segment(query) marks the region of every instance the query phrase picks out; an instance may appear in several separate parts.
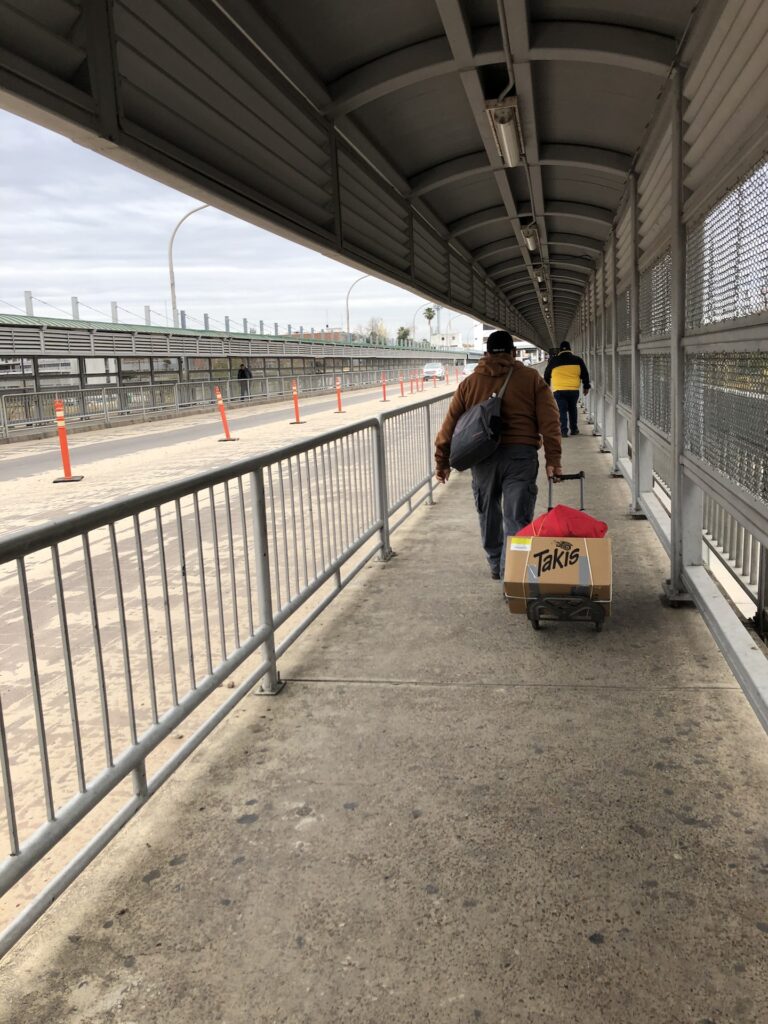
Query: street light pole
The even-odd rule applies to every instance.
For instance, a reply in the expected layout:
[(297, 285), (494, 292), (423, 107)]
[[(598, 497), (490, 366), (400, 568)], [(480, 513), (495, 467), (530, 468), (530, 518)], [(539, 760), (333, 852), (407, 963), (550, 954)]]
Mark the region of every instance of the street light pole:
[(177, 232), (184, 221), (194, 213), (209, 207), (209, 204), (203, 204), (192, 209), (181, 218), (176, 225), (170, 237), (168, 248), (168, 255), (169, 277), (172, 306), (173, 327), (179, 327), (179, 316), (176, 299), (175, 278), (173, 264), (173, 245)]
[(426, 302), (419, 306), (416, 310), (413, 317), (413, 324), (412, 328), (413, 334), (413, 339), (414, 345), (416, 342), (416, 317), (420, 310), (425, 308), (430, 305), (430, 302)]
[(365, 274), (353, 281), (348, 290), (346, 297), (346, 326), (347, 344), (350, 344), (351, 340), (350, 327), (350, 319), (349, 302), (350, 294), (355, 285), (361, 281), (369, 277), (370, 275)]

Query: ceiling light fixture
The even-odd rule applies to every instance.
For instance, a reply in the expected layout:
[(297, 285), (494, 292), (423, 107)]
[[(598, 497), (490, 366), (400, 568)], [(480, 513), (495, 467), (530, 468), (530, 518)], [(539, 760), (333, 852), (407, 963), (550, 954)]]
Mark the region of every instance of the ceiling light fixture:
[(506, 167), (512, 168), (520, 165), (524, 154), (524, 150), (518, 117), (517, 102), (515, 98), (511, 98), (501, 103), (492, 103), (488, 105), (487, 110), (498, 151)]
[(534, 252), (538, 250), (539, 246), (539, 237), (537, 228), (534, 222), (522, 228), (522, 234), (526, 245), (530, 252)]

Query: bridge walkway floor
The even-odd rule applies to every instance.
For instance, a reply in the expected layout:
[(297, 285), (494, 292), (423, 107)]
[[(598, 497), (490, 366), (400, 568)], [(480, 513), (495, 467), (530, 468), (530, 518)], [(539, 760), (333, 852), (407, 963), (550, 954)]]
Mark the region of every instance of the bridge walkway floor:
[(395, 559), (371, 565), (301, 640), (280, 666), (289, 683), (279, 698), (248, 697), (0, 966), (0, 1022), (9, 1023), (261, 1024), (519, 1022), (523, 1024), (748, 1024), (768, 1019), (768, 831), (764, 795), (768, 787), (768, 742), (696, 610), (663, 608), (659, 596), (665, 558), (648, 524), (626, 518), (626, 484), (612, 478), (591, 436), (566, 440), (566, 468), (587, 470), (589, 509), (609, 521), (614, 547), (615, 609), (602, 635), (585, 626), (558, 624), (535, 633), (522, 617), (510, 615), (483, 562), (468, 477), (453, 478), (434, 506), (422, 510), (394, 534)]

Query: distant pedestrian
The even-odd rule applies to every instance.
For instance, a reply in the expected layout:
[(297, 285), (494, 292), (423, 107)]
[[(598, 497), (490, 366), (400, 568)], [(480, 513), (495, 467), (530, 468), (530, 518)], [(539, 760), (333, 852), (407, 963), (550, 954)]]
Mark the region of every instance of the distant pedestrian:
[(570, 344), (565, 341), (561, 343), (559, 352), (551, 358), (544, 372), (544, 379), (552, 388), (558, 406), (560, 417), (561, 434), (564, 438), (569, 434), (574, 435), (578, 434), (578, 410), (577, 403), (581, 384), (585, 397), (590, 391), (590, 380), (588, 370), (583, 360), (571, 352)]
[(240, 397), (242, 401), (249, 395), (249, 382), (252, 378), (252, 372), (242, 361), (238, 370), (237, 377), (240, 382)]

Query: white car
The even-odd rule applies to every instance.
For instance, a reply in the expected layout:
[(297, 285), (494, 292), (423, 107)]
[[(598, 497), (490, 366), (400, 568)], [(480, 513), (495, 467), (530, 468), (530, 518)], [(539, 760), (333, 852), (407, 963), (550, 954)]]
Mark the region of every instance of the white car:
[(476, 364), (472, 363), (466, 363), (461, 366), (460, 371), (461, 378), (464, 379), (471, 375), (475, 368)]
[(425, 364), (422, 372), (424, 380), (431, 380), (436, 378), (438, 380), (445, 380), (446, 373), (443, 364), (438, 362)]

